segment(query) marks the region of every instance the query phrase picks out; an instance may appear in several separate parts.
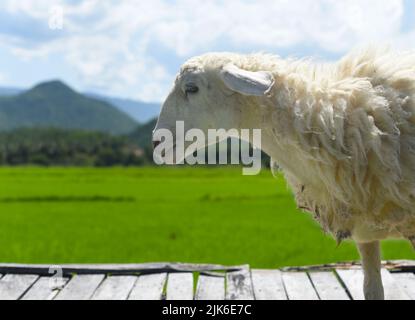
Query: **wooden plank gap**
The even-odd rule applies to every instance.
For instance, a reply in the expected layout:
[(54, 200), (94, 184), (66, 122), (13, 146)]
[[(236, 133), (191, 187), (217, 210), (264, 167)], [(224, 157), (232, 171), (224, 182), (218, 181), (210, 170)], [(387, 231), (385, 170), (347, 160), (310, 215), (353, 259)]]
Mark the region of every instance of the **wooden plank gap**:
[(255, 298), (257, 300), (287, 300), (288, 298), (282, 277), (282, 272), (279, 270), (263, 270), (255, 269), (251, 271), (251, 275), (253, 286)]
[(288, 299), (293, 300), (319, 300), (317, 293), (311, 282), (311, 281), (306, 272), (283, 272), (282, 275), (288, 297)]
[(315, 271), (307, 273), (321, 301), (322, 300), (350, 300), (349, 296), (341, 283), (334, 273), (333, 271), (321, 271), (323, 272), (318, 271), (314, 272)]
[(74, 275), (71, 279), (67, 284), (58, 294), (55, 298), (55, 300), (89, 300), (93, 295), (106, 277), (102, 274), (100, 275)]
[(35, 275), (6, 274), (0, 281), (0, 300), (17, 300), (21, 298), (31, 287), (35, 283), (39, 277)]
[(113, 275), (115, 276), (107, 276), (103, 282), (99, 286), (96, 290), (91, 299), (94, 300), (127, 300), (128, 297), (136, 282), (138, 278), (137, 276)]
[(322, 300), (320, 296), (318, 290), (317, 292), (317, 288), (316, 288), (314, 283), (313, 282), (309, 272), (306, 272), (306, 274), (311, 284), (311, 285), (313, 288), (318, 298), (318, 300)]
[(347, 295), (349, 300), (353, 300), (352, 294), (350, 292), (346, 285), (342, 279), (339, 274), (338, 274), (336, 269), (333, 269), (332, 271), (339, 282), (341, 286), (342, 286), (345, 291)]
[(42, 276), (28, 289), (21, 299), (24, 300), (51, 300), (58, 294), (60, 290), (62, 290), (65, 285), (69, 280), (68, 278), (61, 278), (59, 286), (55, 283), (52, 282), (56, 279), (52, 277), (44, 277)]

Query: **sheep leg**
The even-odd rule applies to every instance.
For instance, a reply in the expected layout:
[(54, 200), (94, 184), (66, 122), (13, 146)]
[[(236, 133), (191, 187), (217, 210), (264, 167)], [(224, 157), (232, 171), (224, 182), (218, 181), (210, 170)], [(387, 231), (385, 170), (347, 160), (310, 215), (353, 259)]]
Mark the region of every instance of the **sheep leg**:
[(381, 275), (381, 265), (380, 248), (380, 244), (379, 240), (374, 242), (366, 243), (358, 243), (357, 245), (361, 255), (364, 274), (364, 294), (366, 300), (384, 300), (384, 292)]

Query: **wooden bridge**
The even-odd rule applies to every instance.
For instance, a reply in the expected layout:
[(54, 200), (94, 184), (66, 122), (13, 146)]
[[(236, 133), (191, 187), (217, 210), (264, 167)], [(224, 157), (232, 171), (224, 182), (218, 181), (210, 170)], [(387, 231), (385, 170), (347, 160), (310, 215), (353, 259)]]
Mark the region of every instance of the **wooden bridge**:
[[(361, 267), (353, 263), (305, 267), (284, 268), (277, 270), (267, 270), (251, 269), (247, 266), (233, 266), (180, 264), (159, 263), (155, 264), (105, 265), (64, 265), (60, 266), (36, 265), (0, 264), (0, 300), (135, 300), (158, 300), (162, 299), (173, 300), (288, 300), (359, 300), (363, 299), (362, 285), (363, 277)], [(415, 299), (415, 261), (386, 261), (382, 270), (386, 299), (401, 300)]]

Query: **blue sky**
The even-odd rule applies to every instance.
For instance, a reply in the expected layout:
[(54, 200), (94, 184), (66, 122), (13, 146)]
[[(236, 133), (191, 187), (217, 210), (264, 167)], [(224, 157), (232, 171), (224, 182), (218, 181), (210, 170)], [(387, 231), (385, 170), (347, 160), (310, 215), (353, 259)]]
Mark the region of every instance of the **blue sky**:
[[(3, 0), (0, 4), (0, 86), (29, 87), (41, 81), (59, 78), (81, 91), (89, 91), (149, 101), (161, 101), (167, 93), (179, 67), (189, 57), (209, 51), (234, 51), (246, 53), (258, 51), (265, 51), (284, 56), (312, 56), (319, 60), (335, 60), (353, 48), (370, 44), (388, 44), (399, 49), (413, 49), (415, 42), (415, 0), (205, 0), (122, 0), (85, 0), (60, 1), (54, 0)], [(60, 22), (62, 12), (62, 28), (56, 28)]]

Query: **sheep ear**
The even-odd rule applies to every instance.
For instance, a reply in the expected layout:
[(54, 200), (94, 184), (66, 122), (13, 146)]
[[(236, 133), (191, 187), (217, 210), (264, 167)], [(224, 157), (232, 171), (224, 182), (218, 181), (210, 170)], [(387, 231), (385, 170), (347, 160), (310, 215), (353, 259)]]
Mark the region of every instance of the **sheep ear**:
[(239, 68), (232, 64), (228, 64), (222, 69), (220, 74), (222, 79), (228, 88), (234, 91), (244, 95), (251, 96), (263, 96), (268, 94), (271, 90), (275, 82), (273, 75), (269, 72), (262, 71), (254, 72), (243, 70)]

